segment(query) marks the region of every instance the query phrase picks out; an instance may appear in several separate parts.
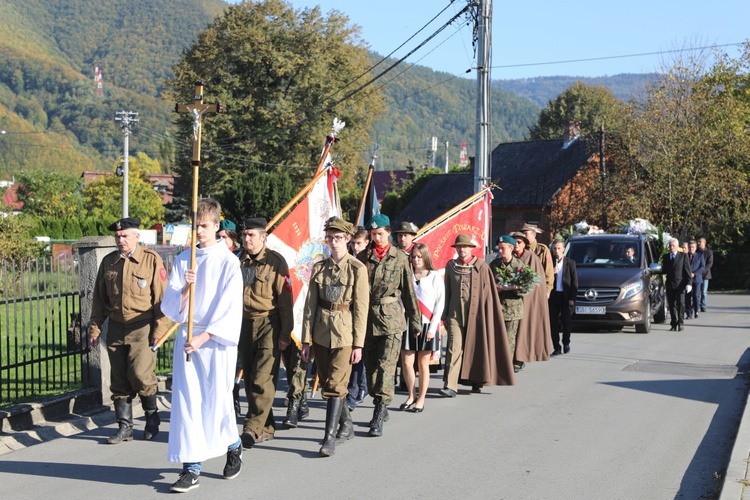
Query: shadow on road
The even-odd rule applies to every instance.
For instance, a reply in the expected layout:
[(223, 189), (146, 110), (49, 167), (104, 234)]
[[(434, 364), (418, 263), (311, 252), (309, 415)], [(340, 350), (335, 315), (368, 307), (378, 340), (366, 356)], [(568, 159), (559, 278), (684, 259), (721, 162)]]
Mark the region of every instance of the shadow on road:
[[(746, 402), (750, 380), (750, 349), (746, 349), (737, 363), (737, 374), (732, 378), (704, 378), (684, 380), (663, 380), (604, 383), (607, 385), (704, 402), (718, 405), (705, 434), (681, 480), (680, 487), (675, 496), (676, 499), (709, 498), (718, 498), (726, 473), (732, 450)], [(727, 392), (727, 386), (733, 390)], [(730, 397), (721, 396), (729, 393)]]

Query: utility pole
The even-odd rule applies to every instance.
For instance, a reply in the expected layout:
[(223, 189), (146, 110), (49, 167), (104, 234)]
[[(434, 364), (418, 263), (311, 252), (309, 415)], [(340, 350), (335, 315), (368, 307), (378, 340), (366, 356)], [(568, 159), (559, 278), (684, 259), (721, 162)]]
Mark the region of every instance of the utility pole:
[(605, 157), (605, 129), (603, 123), (600, 127), (599, 142), (599, 154), (600, 172), (602, 188), (602, 229), (603, 227), (606, 231), (608, 227), (607, 206), (607, 175)]
[[(476, 130), (477, 142), (474, 175), (474, 192), (479, 192), (484, 186), (490, 184), (491, 167), (490, 128), (490, 78), (491, 56), (491, 34), (492, 0), (475, 0), (476, 43), (477, 49), (477, 126)], [(483, 252), (487, 253), (489, 248), (490, 234), (485, 236), (485, 248)], [(491, 228), (491, 211), (487, 215), (489, 222), (487, 227)]]
[(122, 195), (122, 217), (125, 218), (129, 216), (128, 212), (129, 202), (128, 194), (129, 192), (129, 171), (128, 167), (129, 163), (129, 137), (131, 130), (131, 125), (138, 122), (138, 113), (130, 111), (117, 111), (115, 121), (120, 123), (124, 135), (123, 146), (123, 163), (122, 172), (123, 176)]
[(445, 160), (444, 173), (448, 173), (449, 171), (449, 143), (447, 140), (445, 143)]

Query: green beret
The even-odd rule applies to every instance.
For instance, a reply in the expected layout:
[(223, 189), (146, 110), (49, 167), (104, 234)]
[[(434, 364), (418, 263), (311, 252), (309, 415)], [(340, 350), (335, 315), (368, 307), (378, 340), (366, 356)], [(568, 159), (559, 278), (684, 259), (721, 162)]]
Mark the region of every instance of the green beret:
[(219, 229), (220, 231), (225, 230), (229, 230), (236, 231), (236, 224), (230, 220), (226, 219), (224, 219), (220, 221), (220, 225)]
[(384, 214), (378, 214), (373, 216), (367, 224), (366, 227), (367, 230), (370, 230), (382, 228), (390, 228), (390, 220), (388, 216)]
[(109, 231), (117, 231), (134, 228), (138, 229), (141, 224), (140, 220), (136, 218), (123, 218), (108, 226)]
[(508, 235), (503, 235), (499, 237), (498, 238), (496, 244), (498, 245), (501, 243), (505, 243), (513, 246), (517, 245), (515, 240), (512, 236)]
[(350, 223), (346, 221), (339, 217), (334, 216), (327, 219), (325, 223), (324, 230), (329, 231), (338, 231), (343, 232), (349, 235), (352, 235), (354, 231), (354, 226)]

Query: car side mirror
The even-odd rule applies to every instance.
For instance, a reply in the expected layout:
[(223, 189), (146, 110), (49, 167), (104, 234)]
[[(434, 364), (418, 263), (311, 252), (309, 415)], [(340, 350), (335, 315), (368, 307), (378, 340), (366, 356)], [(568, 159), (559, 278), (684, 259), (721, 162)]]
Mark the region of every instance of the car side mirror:
[(663, 274), (663, 269), (660, 263), (655, 262), (651, 264), (650, 263), (648, 270), (649, 274)]

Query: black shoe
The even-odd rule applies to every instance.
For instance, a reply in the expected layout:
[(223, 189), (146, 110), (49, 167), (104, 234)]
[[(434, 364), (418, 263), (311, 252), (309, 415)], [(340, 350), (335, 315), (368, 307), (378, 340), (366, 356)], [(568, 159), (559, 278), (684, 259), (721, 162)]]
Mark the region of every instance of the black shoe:
[(563, 354), (562, 353), (561, 349), (557, 348), (556, 348), (551, 355), (551, 356), (555, 356)]
[(230, 480), (236, 478), (239, 474), (242, 468), (242, 447), (241, 445), (236, 448), (227, 452), (227, 458), (223, 474), (224, 479)]
[(439, 394), (444, 397), (453, 398), (455, 398), (457, 394), (454, 390), (448, 388), (444, 388), (439, 390)]
[(563, 346), (563, 353), (566, 354), (570, 353), (570, 345), (568, 344)]
[(421, 408), (414, 406), (412, 408), (408, 410), (409, 412), (414, 413), (420, 413), (424, 411), (424, 407)]
[(677, 327), (675, 326), (671, 326), (669, 331), (676, 331)]
[(471, 393), (478, 394), (480, 394), (482, 386), (480, 385), (472, 385)]
[(699, 318), (699, 314), (697, 313), (695, 313), (694, 318), (697, 319)]
[(400, 410), (404, 411), (408, 411), (410, 410), (414, 407), (416, 403), (413, 401), (410, 403), (402, 403), (399, 408)]
[(703, 306), (700, 310), (700, 312), (706, 312), (706, 308), (703, 308)]
[(683, 325), (679, 325), (677, 328), (677, 331), (683, 331), (684, 329)]
[(514, 373), (518, 373), (520, 370), (520, 368), (519, 367), (514, 365), (513, 370), (514, 368)]
[(377, 437), (382, 436), (383, 432), (383, 424), (385, 420), (385, 405), (381, 402), (377, 401), (375, 405), (373, 418), (371, 422), (370, 428), (368, 434), (372, 437)]
[(189, 471), (183, 471), (180, 475), (178, 480), (172, 484), (171, 489), (172, 492), (176, 492), (183, 493), (197, 488), (200, 486), (199, 481), (199, 475), (193, 473)]

